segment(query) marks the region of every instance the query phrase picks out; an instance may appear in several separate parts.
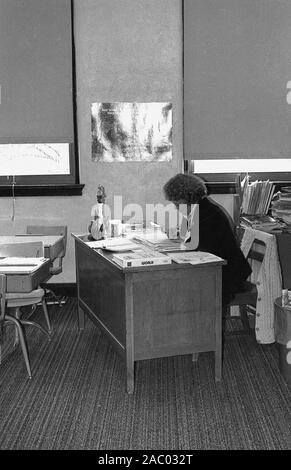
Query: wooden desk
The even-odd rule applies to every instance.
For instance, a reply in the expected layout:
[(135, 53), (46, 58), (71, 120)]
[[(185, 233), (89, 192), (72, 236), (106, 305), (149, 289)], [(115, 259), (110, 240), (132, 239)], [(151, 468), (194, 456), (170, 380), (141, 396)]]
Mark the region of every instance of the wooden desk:
[(52, 261), (57, 258), (60, 253), (62, 252), (63, 248), (63, 236), (47, 235), (15, 235), (13, 236), (0, 236), (0, 244), (13, 243), (19, 243), (39, 241), (43, 242), (44, 246), (44, 256)]
[(80, 329), (84, 329), (84, 312), (104, 332), (115, 348), (125, 358), (127, 377), (127, 393), (134, 393), (134, 361), (176, 355), (192, 354), (195, 361), (199, 352), (215, 351), (215, 380), (221, 380), (222, 329), (221, 298), (221, 272), (224, 261), (203, 265), (178, 264), (174, 263), (169, 265), (132, 268), (121, 268), (112, 261), (112, 255), (102, 250), (95, 251), (85, 243), (87, 238), (72, 234), (75, 240), (75, 245), (79, 324)]

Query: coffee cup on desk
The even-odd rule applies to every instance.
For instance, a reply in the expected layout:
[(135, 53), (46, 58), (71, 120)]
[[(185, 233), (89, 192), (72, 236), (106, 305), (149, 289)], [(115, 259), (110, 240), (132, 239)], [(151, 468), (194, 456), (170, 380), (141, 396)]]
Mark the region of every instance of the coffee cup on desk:
[(122, 235), (122, 225), (121, 220), (117, 219), (112, 219), (110, 220), (109, 221), (109, 236), (112, 237), (117, 237)]

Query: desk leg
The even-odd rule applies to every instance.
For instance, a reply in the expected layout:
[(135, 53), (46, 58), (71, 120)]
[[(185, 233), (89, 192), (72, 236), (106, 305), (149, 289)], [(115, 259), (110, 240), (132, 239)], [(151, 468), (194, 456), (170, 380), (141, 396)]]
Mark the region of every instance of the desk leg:
[(222, 377), (222, 366), (221, 351), (216, 350), (215, 355), (215, 380), (216, 382), (220, 382)]
[(128, 394), (133, 394), (134, 390), (134, 360), (133, 337), (133, 296), (132, 275), (128, 274), (125, 281), (125, 302), (126, 306), (125, 310), (126, 318), (126, 389)]
[(85, 317), (84, 312), (78, 304), (78, 318), (79, 330), (84, 330), (85, 322)]
[(215, 334), (216, 339), (215, 352), (215, 381), (217, 382), (221, 381), (222, 373), (222, 309), (221, 286), (221, 274), (216, 273), (216, 311)]
[(133, 394), (134, 390), (134, 364), (130, 365), (127, 361), (127, 377), (126, 390), (128, 394)]

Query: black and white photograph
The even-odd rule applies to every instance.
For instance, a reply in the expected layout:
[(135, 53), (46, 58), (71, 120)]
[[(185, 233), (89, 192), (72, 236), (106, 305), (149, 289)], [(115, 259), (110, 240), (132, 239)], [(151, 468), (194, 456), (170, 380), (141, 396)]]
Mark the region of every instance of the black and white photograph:
[(197, 466), (214, 452), (224, 459), (250, 453), (291, 450), (291, 0), (0, 0), (0, 455), (23, 465), (59, 463), (87, 466), (110, 465), (127, 468), (174, 465)]

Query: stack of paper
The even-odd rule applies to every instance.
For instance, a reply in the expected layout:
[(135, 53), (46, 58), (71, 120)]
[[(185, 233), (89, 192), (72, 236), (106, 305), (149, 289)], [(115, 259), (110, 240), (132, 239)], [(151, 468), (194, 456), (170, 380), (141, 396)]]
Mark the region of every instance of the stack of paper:
[(186, 249), (182, 244), (182, 240), (178, 239), (175, 240), (169, 239), (165, 233), (159, 230), (146, 230), (140, 234), (135, 236), (132, 240), (152, 250), (162, 252), (166, 252), (186, 250)]
[(119, 266), (124, 267), (136, 267), (145, 266), (160, 265), (171, 264), (171, 258), (168, 256), (161, 253), (144, 248), (140, 248), (133, 252), (127, 253), (114, 254), (113, 259)]
[(268, 180), (264, 181), (259, 181), (249, 182), (249, 177), (247, 177), (241, 182), (242, 201), (242, 205), (241, 209), (243, 214), (259, 214), (263, 215), (268, 213), (270, 205), (274, 192), (275, 186), (272, 182)]
[(193, 265), (200, 264), (204, 264), (213, 262), (222, 261), (223, 259), (213, 254), (207, 252), (195, 251), (187, 251), (189, 252), (171, 254), (171, 259), (177, 263), (189, 263)]
[(274, 196), (274, 200), (273, 200), (271, 209), (272, 213), (273, 216), (282, 220), (288, 225), (290, 225), (291, 223), (291, 192), (285, 191), (282, 190), (282, 192), (280, 191)]
[(110, 251), (129, 251), (139, 247), (138, 246), (138, 245), (131, 240), (123, 237), (113, 237), (115, 238), (110, 238), (102, 240), (94, 241), (90, 242), (86, 242), (86, 244), (92, 248), (97, 249), (104, 249)]
[(245, 216), (241, 216), (240, 220), (241, 226), (246, 227), (252, 227), (250, 228), (266, 231), (278, 230), (282, 230), (287, 226), (284, 222), (274, 218), (268, 215), (259, 216), (253, 215), (243, 215)]

